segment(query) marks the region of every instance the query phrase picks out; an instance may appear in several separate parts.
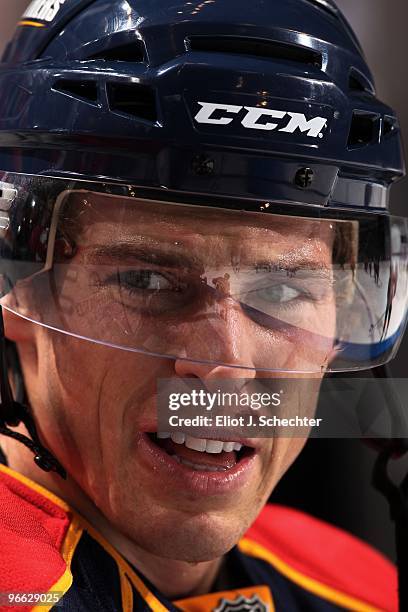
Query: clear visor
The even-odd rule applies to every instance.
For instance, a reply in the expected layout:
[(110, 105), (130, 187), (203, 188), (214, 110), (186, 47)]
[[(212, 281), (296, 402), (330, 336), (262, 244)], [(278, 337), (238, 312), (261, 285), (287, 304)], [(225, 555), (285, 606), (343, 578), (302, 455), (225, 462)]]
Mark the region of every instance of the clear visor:
[(213, 206), (143, 199), (136, 188), (7, 174), (1, 181), (0, 215), (2, 307), (53, 330), (109, 346), (161, 357), (273, 372), (311, 372), (361, 370), (387, 362), (395, 353), (405, 326), (408, 292), (407, 220), (373, 213), (336, 212), (308, 209), (295, 205), (263, 204), (263, 213), (229, 209), (229, 204)]

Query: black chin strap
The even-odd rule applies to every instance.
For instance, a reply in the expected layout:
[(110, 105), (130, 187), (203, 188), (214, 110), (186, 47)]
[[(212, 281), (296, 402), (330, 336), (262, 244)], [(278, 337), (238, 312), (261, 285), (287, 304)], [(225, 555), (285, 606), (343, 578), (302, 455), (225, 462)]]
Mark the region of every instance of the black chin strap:
[[(4, 334), (4, 326), (2, 308), (0, 305), (0, 392), (1, 396), (0, 411), (0, 434), (10, 437), (22, 443), (33, 452), (36, 465), (46, 472), (54, 471), (59, 474), (62, 478), (66, 479), (66, 472), (57, 460), (41, 443), (38, 436), (33, 418), (27, 406), (20, 402), (14, 401), (9, 383), (6, 350), (6, 342)], [(24, 435), (9, 428), (18, 426), (21, 422), (24, 424), (31, 438)]]

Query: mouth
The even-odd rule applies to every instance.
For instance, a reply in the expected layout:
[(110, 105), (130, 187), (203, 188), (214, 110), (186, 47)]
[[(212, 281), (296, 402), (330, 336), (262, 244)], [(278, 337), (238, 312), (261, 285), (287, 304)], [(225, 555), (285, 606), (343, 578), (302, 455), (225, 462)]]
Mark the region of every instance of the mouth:
[(226, 440), (198, 438), (179, 432), (170, 433), (164, 432), (140, 432), (138, 436), (138, 444), (141, 462), (150, 469), (150, 477), (153, 471), (154, 476), (151, 482), (163, 491), (167, 490), (185, 492), (191, 495), (213, 495), (236, 491), (248, 481), (257, 463), (258, 453), (254, 447), (239, 440)]
[(246, 457), (251, 456), (256, 450), (237, 441), (230, 441), (211, 439), (199, 438), (188, 435), (181, 432), (176, 432), (171, 434), (166, 432), (157, 432), (148, 434), (151, 441), (162, 449), (175, 461), (191, 470), (211, 472), (226, 472), (234, 467)]

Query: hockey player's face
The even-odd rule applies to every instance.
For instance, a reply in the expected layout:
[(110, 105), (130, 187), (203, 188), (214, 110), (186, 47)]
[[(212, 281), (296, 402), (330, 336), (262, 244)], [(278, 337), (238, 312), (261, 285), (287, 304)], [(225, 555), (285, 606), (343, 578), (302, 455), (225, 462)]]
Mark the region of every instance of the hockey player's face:
[[(165, 246), (156, 241), (154, 257), (131, 256), (132, 226), (120, 235), (122, 255), (127, 257), (125, 272), (121, 267), (122, 283), (127, 282), (126, 304), (129, 318), (136, 308), (143, 313), (149, 305), (149, 314), (137, 330), (150, 339), (160, 317), (169, 319), (155, 339), (158, 348), (172, 342), (174, 347), (186, 350), (173, 358), (153, 356), (99, 345), (32, 325), (32, 338), (21, 351), (28, 392), (46, 443), (86, 495), (115, 527), (144, 549), (159, 556), (194, 561), (213, 559), (230, 549), (255, 518), (275, 486), (303, 447), (304, 438), (264, 438), (241, 440), (242, 450), (221, 447), (214, 441), (198, 451), (157, 435), (156, 382), (163, 378), (194, 378), (206, 385), (214, 379), (277, 377), (260, 366), (299, 372), (313, 365), (315, 372), (329, 356), (335, 333), (335, 306), (329, 280), (333, 243), (331, 226), (316, 228), (297, 219), (284, 219), (269, 228), (243, 222), (237, 214), (232, 231), (226, 233), (223, 215), (214, 213), (208, 217), (183, 218), (170, 242), (185, 245), (182, 261), (206, 268), (212, 275), (199, 290), (211, 285), (217, 291), (201, 299), (202, 310), (184, 304), (184, 282), (196, 272), (185, 274), (174, 291), (167, 286), (177, 274), (160, 271), (160, 248), (169, 250), (167, 235)], [(306, 287), (301, 274), (295, 279), (288, 274), (278, 276), (280, 282), (259, 288), (255, 281), (271, 269), (271, 254), (281, 267), (290, 265), (292, 270), (313, 270)], [(98, 257), (118, 256), (118, 237), (114, 237), (115, 215), (109, 221), (92, 227), (92, 238), (96, 246), (112, 240), (112, 249), (98, 250)], [(245, 300), (252, 308), (239, 308), (232, 295), (234, 283), (239, 294), (239, 270), (258, 269), (251, 277), (252, 287), (246, 286)], [(124, 309), (112, 308), (98, 324), (113, 328)], [(260, 311), (272, 318), (285, 323), (273, 331), (251, 313)], [(317, 322), (324, 347), (309, 341)], [(295, 324), (302, 330), (296, 336), (283, 333)], [(70, 264), (74, 268), (82, 256), (80, 249)], [(202, 362), (185, 359), (185, 353), (200, 357)], [(314, 401), (305, 399), (309, 413), (314, 411)], [(97, 308), (87, 325), (97, 324)], [(87, 247), (88, 261), (92, 261), (92, 247)], [(124, 285), (116, 292), (123, 299)], [(146, 299), (141, 290), (151, 291)], [(150, 227), (146, 216), (146, 235)]]

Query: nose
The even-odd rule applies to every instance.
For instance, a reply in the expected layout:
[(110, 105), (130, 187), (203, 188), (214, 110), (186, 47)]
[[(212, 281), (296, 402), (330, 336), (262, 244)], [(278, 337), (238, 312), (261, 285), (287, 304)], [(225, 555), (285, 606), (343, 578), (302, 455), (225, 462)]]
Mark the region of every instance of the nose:
[(256, 371), (254, 368), (250, 369), (249, 367), (240, 367), (239, 364), (223, 365), (201, 363), (196, 361), (190, 361), (186, 359), (177, 359), (175, 362), (175, 371), (178, 376), (182, 378), (196, 377), (204, 381), (208, 381), (218, 379), (254, 379), (256, 376)]
[(223, 316), (216, 316), (212, 312), (205, 321), (196, 322), (185, 344), (186, 356), (175, 360), (175, 373), (181, 377), (197, 377), (203, 380), (209, 380), (219, 378), (235, 379), (240, 378), (256, 378), (256, 370), (254, 356), (256, 352), (253, 336), (250, 330), (250, 323), (242, 311), (233, 300), (226, 297), (223, 301)]

